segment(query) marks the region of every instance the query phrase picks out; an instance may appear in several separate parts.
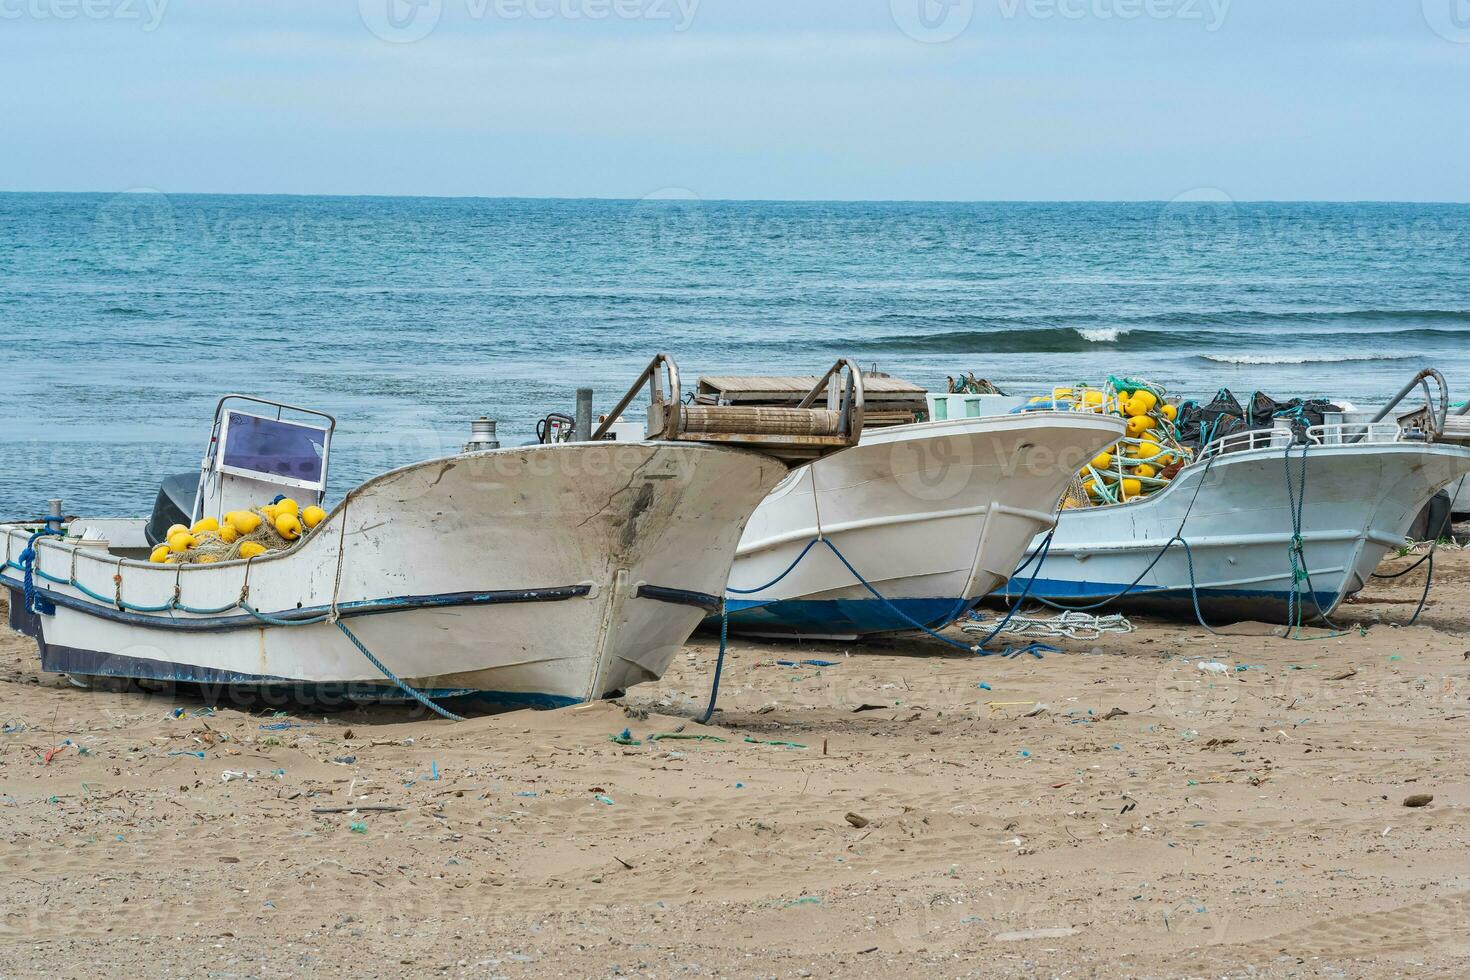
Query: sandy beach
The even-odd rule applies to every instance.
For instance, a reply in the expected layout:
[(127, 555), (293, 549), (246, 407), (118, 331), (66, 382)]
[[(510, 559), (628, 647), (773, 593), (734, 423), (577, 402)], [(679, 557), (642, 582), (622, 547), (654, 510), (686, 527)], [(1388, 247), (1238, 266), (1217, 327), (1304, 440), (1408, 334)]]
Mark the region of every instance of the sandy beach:
[(1434, 593), (1419, 626), (1398, 628), (1418, 603), (1423, 571), (1374, 586), (1338, 617), (1364, 628), (1287, 640), (1258, 624), (1234, 624), (1215, 636), (1198, 627), (1138, 618), (1136, 634), (1056, 643), (1065, 652), (1013, 658), (968, 656), (922, 637), (866, 646), (733, 642), (713, 724), (694, 723), (707, 696), (716, 643), (698, 636), (661, 684), (633, 690), (625, 700), (545, 713), (485, 714), (456, 725), (399, 707), (321, 711), (213, 706), (190, 694), (82, 690), (39, 671), (32, 641), (7, 631), (0, 638), (0, 974), (223, 976), (1062, 976), (1463, 976), (1470, 968), (1470, 760), (1462, 749), (1470, 706), (1470, 553), (1440, 552)]

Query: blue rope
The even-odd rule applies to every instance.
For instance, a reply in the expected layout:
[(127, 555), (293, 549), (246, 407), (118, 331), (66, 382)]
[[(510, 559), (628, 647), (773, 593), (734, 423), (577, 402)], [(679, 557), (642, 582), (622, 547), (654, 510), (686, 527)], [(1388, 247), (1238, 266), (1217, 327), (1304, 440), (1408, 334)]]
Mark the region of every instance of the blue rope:
[(243, 607), (243, 603), (239, 600), (229, 605), (210, 609), (206, 609), (188, 606), (178, 601), (177, 597), (170, 603), (169, 608), (193, 615), (206, 616), (215, 616), (224, 614)]
[(774, 579), (764, 585), (751, 589), (738, 589), (727, 585), (726, 592), (738, 595), (752, 595), (773, 587), (787, 577), (802, 561), (821, 538), (813, 538), (790, 565)]
[[(180, 603), (177, 595), (165, 605), (148, 607), (139, 606), (97, 593), (71, 578), (64, 579), (50, 575), (35, 567), (36, 559), (35, 541), (44, 535), (62, 535), (60, 531), (44, 528), (33, 534), (17, 562), (6, 561), (5, 565), (23, 572), (24, 605), (28, 612), (55, 615), (55, 606), (40, 596), (35, 584), (35, 577), (74, 588), (95, 601), (115, 606), (125, 611), (159, 613), (177, 610), (196, 615), (216, 615), (240, 608), (261, 622), (271, 626), (290, 627), (321, 624), (333, 618), (330, 613), (298, 620), (285, 620), (262, 613), (242, 600), (218, 609), (197, 609)], [(444, 709), (400, 679), (366, 648), (340, 619), (335, 623), (367, 660), (401, 690), (416, 701), (449, 720), (460, 721), (465, 719)], [(723, 663), (724, 643), (722, 635), (721, 658)], [(714, 709), (712, 696), (710, 712)]]
[(339, 629), (365, 657), (369, 662), (402, 691), (420, 704), (447, 719), (456, 722), (465, 720), (464, 718), (446, 710), (399, 678), (371, 652), (340, 618), (335, 622)]
[(243, 602), (238, 605), (250, 615), (260, 621), (269, 625), (281, 627), (291, 627), (307, 625), (314, 625), (326, 622), (332, 617), (330, 613), (304, 619), (294, 620), (286, 620), (277, 618), (261, 613), (248, 604)]
[(1428, 564), (1426, 572), (1426, 583), (1417, 608), (1413, 616), (1405, 625), (1411, 627), (1417, 623), (1426, 606), (1432, 583), (1434, 571), (1434, 555), (1438, 542), (1436, 541), (1427, 557)]
[[(829, 539), (819, 536), (809, 541), (792, 563), (774, 579), (759, 587), (751, 589), (738, 589), (727, 586), (726, 592), (740, 595), (752, 595), (773, 587), (787, 577), (807, 556), (819, 542), (825, 544), (860, 584), (892, 613), (909, 626), (947, 644), (972, 653), (976, 648), (942, 635), (910, 617), (884, 596), (862, 576)], [(960, 599), (953, 610), (943, 618), (951, 622), (971, 603), (965, 599)], [(726, 608), (722, 605), (722, 634), (725, 630), (728, 616)]]
[[(824, 537), (811, 539), (792, 563), (778, 576), (770, 582), (758, 588), (745, 590), (726, 587), (728, 592), (743, 595), (755, 594), (776, 585), (793, 571), (819, 541), (825, 544), (860, 584), (894, 614), (914, 628), (946, 644), (971, 653), (980, 652), (1017, 611), (1012, 609), (998, 627), (979, 645), (966, 644), (945, 636), (914, 620), (897, 607), (865, 579), (830, 540)], [(706, 709), (697, 720), (699, 724), (708, 724), (716, 709), (719, 687), (728, 644), (728, 605), (721, 602), (721, 636), (711, 690)], [(953, 619), (970, 601), (961, 599), (948, 618)], [(1055, 531), (1055, 527), (1047, 536), (1043, 551), (1048, 550)], [(1037, 577), (1034, 573), (1023, 595), (1028, 594)]]
[(1285, 474), (1293, 532), (1288, 554), (1292, 578), (1291, 589), (1288, 599), (1287, 625), (1299, 635), (1300, 631), (1302, 612), (1300, 600), (1300, 588), (1306, 578), (1304, 569), (1305, 559), (1301, 529), (1306, 487), (1306, 457), (1309, 446), (1303, 445), (1301, 479), (1301, 494), (1299, 498), (1292, 480), (1291, 461), (1291, 446), (1287, 447), (1284, 456)]
[(34, 577), (39, 572), (44, 579), (45, 574), (36, 568), (37, 553), (35, 545), (39, 538), (49, 535), (61, 536), (62, 532), (47, 526), (35, 532), (30, 538), (26, 547), (19, 556), (19, 567), (23, 574), (23, 597), (25, 610), (30, 613), (51, 616), (55, 616), (55, 606), (40, 596), (36, 588)]
[[(1039, 596), (1036, 601), (1051, 608), (1061, 611), (1087, 612), (1102, 608), (1130, 595), (1148, 575), (1176, 542), (1184, 542), (1183, 538), (1176, 534), (1159, 551), (1150, 563), (1135, 580), (1118, 593), (1091, 604), (1080, 606), (1065, 606)], [(1167, 589), (1152, 589), (1151, 592), (1163, 592)]]
[(728, 634), (728, 614), (726, 605), (722, 601), (721, 610), (721, 631), (720, 642), (710, 695), (707, 706), (703, 714), (697, 719), (697, 723), (704, 725), (708, 724), (715, 711), (722, 671), (727, 648)]
[[(914, 628), (948, 645), (973, 653), (976, 648), (971, 645), (949, 638), (918, 622), (910, 617), (885, 597), (860, 574), (830, 540), (824, 537), (820, 539), (833, 553), (864, 588), (899, 618)], [(962, 600), (959, 608), (963, 608), (966, 603)]]
[[(1214, 462), (1218, 454), (1208, 458), (1185, 513), (1174, 536), (1165, 544), (1139, 576), (1122, 591), (1099, 602), (1084, 606), (1065, 606), (1039, 596), (1035, 600), (1044, 606), (1063, 612), (1085, 612), (1101, 608), (1129, 595), (1153, 569), (1175, 543), (1182, 545), (1185, 551), (1190, 580), (1190, 590), (1193, 608), (1198, 624), (1208, 632), (1218, 635), (1223, 635), (1205, 621), (1200, 605), (1191, 547), (1182, 535)], [(1039, 562), (1026, 591), (1040, 574), (1041, 566)], [(1017, 574), (1029, 564), (1029, 559), (1017, 570)], [(1044, 547), (1049, 551), (1050, 536)], [(1012, 615), (1019, 606), (1019, 602), (1011, 611)], [(1025, 599), (1027, 593), (1023, 593), (1021, 600)]]
[(1011, 579), (1018, 577), (1031, 562), (1039, 557), (1037, 564), (1021, 595), (1009, 609), (1001, 620), (985, 639), (975, 646), (976, 652), (984, 651), (990, 642), (1000, 633), (1016, 614), (1029, 596), (1049, 552), (1056, 533), (1055, 524), (1047, 535), (1041, 547), (1017, 569)]
[[(1291, 468), (1291, 446), (1287, 447), (1284, 458), (1288, 494), (1293, 524), (1293, 536), (1289, 552), (1289, 557), (1292, 573), (1292, 586), (1288, 601), (1288, 626), (1292, 627), (1291, 639), (1303, 639), (1300, 634), (1303, 623), (1304, 610), (1300, 594), (1300, 586), (1304, 582), (1317, 610), (1317, 617), (1337, 636), (1345, 635), (1345, 631), (1335, 624), (1321, 607), (1311, 578), (1309, 565), (1305, 554), (1302, 530), (1308, 471), (1307, 459), (1311, 444), (1304, 440), (1302, 445), (1299, 487), (1293, 487)], [(1418, 612), (1409, 625), (1416, 621)], [(1342, 588), (1346, 589), (1346, 577)], [(1427, 600), (1427, 589), (1423, 599)]]

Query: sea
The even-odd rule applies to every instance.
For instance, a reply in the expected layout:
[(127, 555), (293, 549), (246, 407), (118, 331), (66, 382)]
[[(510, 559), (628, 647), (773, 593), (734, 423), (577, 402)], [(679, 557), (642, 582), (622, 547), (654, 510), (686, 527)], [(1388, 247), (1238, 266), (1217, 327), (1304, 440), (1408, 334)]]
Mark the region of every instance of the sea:
[(1181, 394), (1209, 398), (1218, 388), (1379, 405), (1423, 366), (1439, 367), (1457, 398), (1470, 393), (1470, 205), (1236, 203), (1208, 193), (1169, 203), (805, 203), (704, 201), (680, 191), (636, 201), (176, 195), (144, 190), (120, 194), (0, 194), (0, 307), (5, 365), (0, 423), (0, 518), (34, 518), (54, 496), (73, 514), (146, 514), (163, 476), (198, 469), (218, 397), (235, 391), (326, 411), (339, 420), (332, 465), (334, 497), (385, 469), (459, 450), (475, 417), (496, 418), (504, 445), (528, 442), (546, 412), (571, 411), (576, 387), (594, 387), (598, 409), (608, 410), (657, 351), (674, 355), (688, 384), (700, 374), (815, 372), (841, 356), (942, 391), (947, 377), (972, 372), (1020, 395), (1119, 374), (1151, 380)]

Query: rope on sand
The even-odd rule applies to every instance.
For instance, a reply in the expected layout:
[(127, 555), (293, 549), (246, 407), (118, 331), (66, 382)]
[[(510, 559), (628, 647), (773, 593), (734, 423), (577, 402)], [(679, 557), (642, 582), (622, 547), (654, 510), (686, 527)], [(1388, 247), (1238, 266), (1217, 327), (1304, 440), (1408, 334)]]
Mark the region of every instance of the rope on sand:
[[(1076, 611), (1066, 611), (1054, 616), (1033, 616), (1015, 615), (998, 632), (1029, 638), (1062, 638), (1076, 640), (1096, 640), (1107, 634), (1128, 634), (1136, 631), (1132, 622), (1122, 614), (1100, 615)], [(981, 623), (969, 623), (961, 627), (965, 633), (984, 633), (990, 628)]]

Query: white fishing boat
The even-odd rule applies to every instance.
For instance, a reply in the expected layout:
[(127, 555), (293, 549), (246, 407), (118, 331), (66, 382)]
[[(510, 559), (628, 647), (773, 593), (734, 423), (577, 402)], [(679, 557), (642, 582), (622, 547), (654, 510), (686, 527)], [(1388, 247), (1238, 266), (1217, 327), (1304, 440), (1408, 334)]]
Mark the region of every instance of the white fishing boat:
[(756, 510), (739, 545), (726, 602), (729, 629), (752, 634), (842, 639), (947, 626), (1006, 581), (1031, 538), (1054, 523), (1059, 499), (1081, 463), (1123, 434), (1123, 420), (1099, 414), (1048, 412), (1019, 417), (963, 418), (866, 429), (859, 445), (793, 471)]
[[(1109, 600), (1105, 608), (1159, 612), (1195, 618), (1195, 602), (1206, 620), (1243, 619), (1288, 622), (1331, 616), (1343, 599), (1362, 589), (1387, 551), (1404, 546), (1406, 533), (1432, 496), (1470, 474), (1470, 449), (1445, 440), (1444, 414), (1427, 404), (1422, 428), (1389, 421), (1340, 422), (1300, 428), (1281, 421), (1274, 427), (1234, 433), (1211, 442), (1163, 488), (1141, 499), (1064, 510), (1038, 569), (1045, 538), (1040, 535), (1027, 551), (1027, 564), (997, 595), (1013, 600), (1026, 595), (1074, 608)], [(1424, 372), (1404, 392), (1418, 386), (1436, 372)]]
[(170, 565), (148, 560), (168, 524), (219, 519), (283, 494), (318, 504), (325, 498), (334, 420), (322, 414), (234, 395), (220, 401), (200, 477), (187, 493), (167, 487), (150, 519), (53, 519), (44, 525), (0, 525), (5, 561), (0, 583), (10, 590), (10, 624), (38, 640), (43, 669), (81, 679), (105, 677), (284, 690), (356, 698), (482, 694), (508, 703), (547, 707), (600, 698), (659, 677), (703, 616), (718, 608), (741, 532), (752, 512), (793, 462), (855, 444), (862, 408), (861, 378), (847, 365), (847, 386), (834, 406), (776, 411), (776, 423), (808, 433), (798, 441), (736, 424), (709, 436), (698, 425), (721, 428), (719, 411), (693, 421), (683, 413), (676, 367), (660, 356), (625, 401), (646, 384), (652, 391), (648, 441), (563, 443), (477, 451), (394, 469), (353, 489), (291, 547), (257, 557)]

